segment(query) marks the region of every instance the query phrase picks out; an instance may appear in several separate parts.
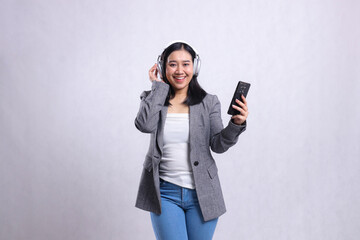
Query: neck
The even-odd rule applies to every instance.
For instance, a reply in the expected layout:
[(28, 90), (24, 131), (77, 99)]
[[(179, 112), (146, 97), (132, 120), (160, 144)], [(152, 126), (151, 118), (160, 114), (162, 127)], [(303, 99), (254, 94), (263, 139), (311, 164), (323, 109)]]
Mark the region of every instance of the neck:
[(187, 98), (187, 94), (175, 94), (174, 98), (172, 99), (176, 102), (185, 102), (183, 101)]
[(184, 99), (186, 98), (188, 93), (188, 89), (186, 88), (184, 89), (180, 89), (182, 90), (175, 91), (174, 96), (174, 98), (184, 98)]

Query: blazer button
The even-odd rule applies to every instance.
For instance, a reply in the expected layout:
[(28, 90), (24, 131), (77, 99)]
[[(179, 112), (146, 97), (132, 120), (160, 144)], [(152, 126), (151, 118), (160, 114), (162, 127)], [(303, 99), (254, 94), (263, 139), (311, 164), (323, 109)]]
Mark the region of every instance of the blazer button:
[(194, 164), (194, 166), (198, 166), (199, 162), (197, 161), (195, 161)]

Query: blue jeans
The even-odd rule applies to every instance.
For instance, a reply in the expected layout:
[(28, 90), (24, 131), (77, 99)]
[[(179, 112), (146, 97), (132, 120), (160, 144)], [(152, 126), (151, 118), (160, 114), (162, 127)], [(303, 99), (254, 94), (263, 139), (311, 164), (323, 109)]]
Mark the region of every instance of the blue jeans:
[(160, 187), (161, 199), (162, 213), (159, 215), (150, 212), (152, 224), (157, 240), (211, 240), (213, 236), (218, 218), (205, 222), (203, 219), (195, 190), (184, 188), (166, 181), (160, 180)]

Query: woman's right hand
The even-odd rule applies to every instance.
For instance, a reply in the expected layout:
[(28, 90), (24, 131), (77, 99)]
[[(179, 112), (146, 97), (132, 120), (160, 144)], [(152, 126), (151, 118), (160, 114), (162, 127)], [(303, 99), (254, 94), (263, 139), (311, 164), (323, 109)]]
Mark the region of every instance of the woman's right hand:
[(156, 63), (150, 68), (149, 73), (149, 78), (151, 82), (156, 81), (165, 82), (163, 81), (158, 79), (157, 75), (158, 75), (157, 63)]

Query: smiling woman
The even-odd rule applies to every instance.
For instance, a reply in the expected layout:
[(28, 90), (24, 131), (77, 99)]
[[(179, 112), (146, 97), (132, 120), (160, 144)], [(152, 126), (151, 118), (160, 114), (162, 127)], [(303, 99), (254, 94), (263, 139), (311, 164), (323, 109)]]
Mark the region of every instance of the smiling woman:
[[(181, 42), (176, 42), (167, 47), (158, 59), (158, 63), (150, 68), (149, 77), (152, 82), (151, 91), (144, 91), (141, 95), (141, 102), (139, 111), (135, 120), (135, 126), (144, 133), (151, 133), (150, 146), (145, 160), (136, 203), (137, 207), (151, 212), (151, 219), (154, 231), (157, 239), (173, 240), (196, 239), (211, 240), (214, 233), (219, 216), (226, 211), (215, 161), (210, 153), (210, 149), (217, 153), (223, 153), (236, 143), (240, 134), (246, 129), (246, 120), (248, 113), (246, 99), (243, 98), (244, 103), (239, 101), (239, 106), (233, 106), (240, 112), (224, 129), (221, 117), (220, 102), (215, 95), (207, 94), (200, 86), (197, 80), (200, 68), (200, 58), (188, 44)], [(160, 72), (160, 79), (156, 78)]]
[[(160, 56), (159, 56), (157, 64), (151, 68), (149, 73), (151, 81), (155, 80), (164, 82), (170, 85), (170, 90), (165, 103), (166, 106), (172, 105), (171, 100), (176, 97), (175, 101), (184, 98), (181, 102), (189, 106), (200, 103), (207, 94), (200, 86), (197, 79), (200, 69), (200, 56), (195, 52), (191, 46), (183, 42), (175, 42), (166, 48)], [(159, 73), (161, 80), (156, 77), (157, 73)]]
[(174, 89), (176, 95), (180, 94), (181, 95), (187, 94), (188, 86), (193, 76), (193, 68), (192, 57), (188, 52), (183, 49), (172, 52), (169, 56), (166, 65), (166, 77)]

